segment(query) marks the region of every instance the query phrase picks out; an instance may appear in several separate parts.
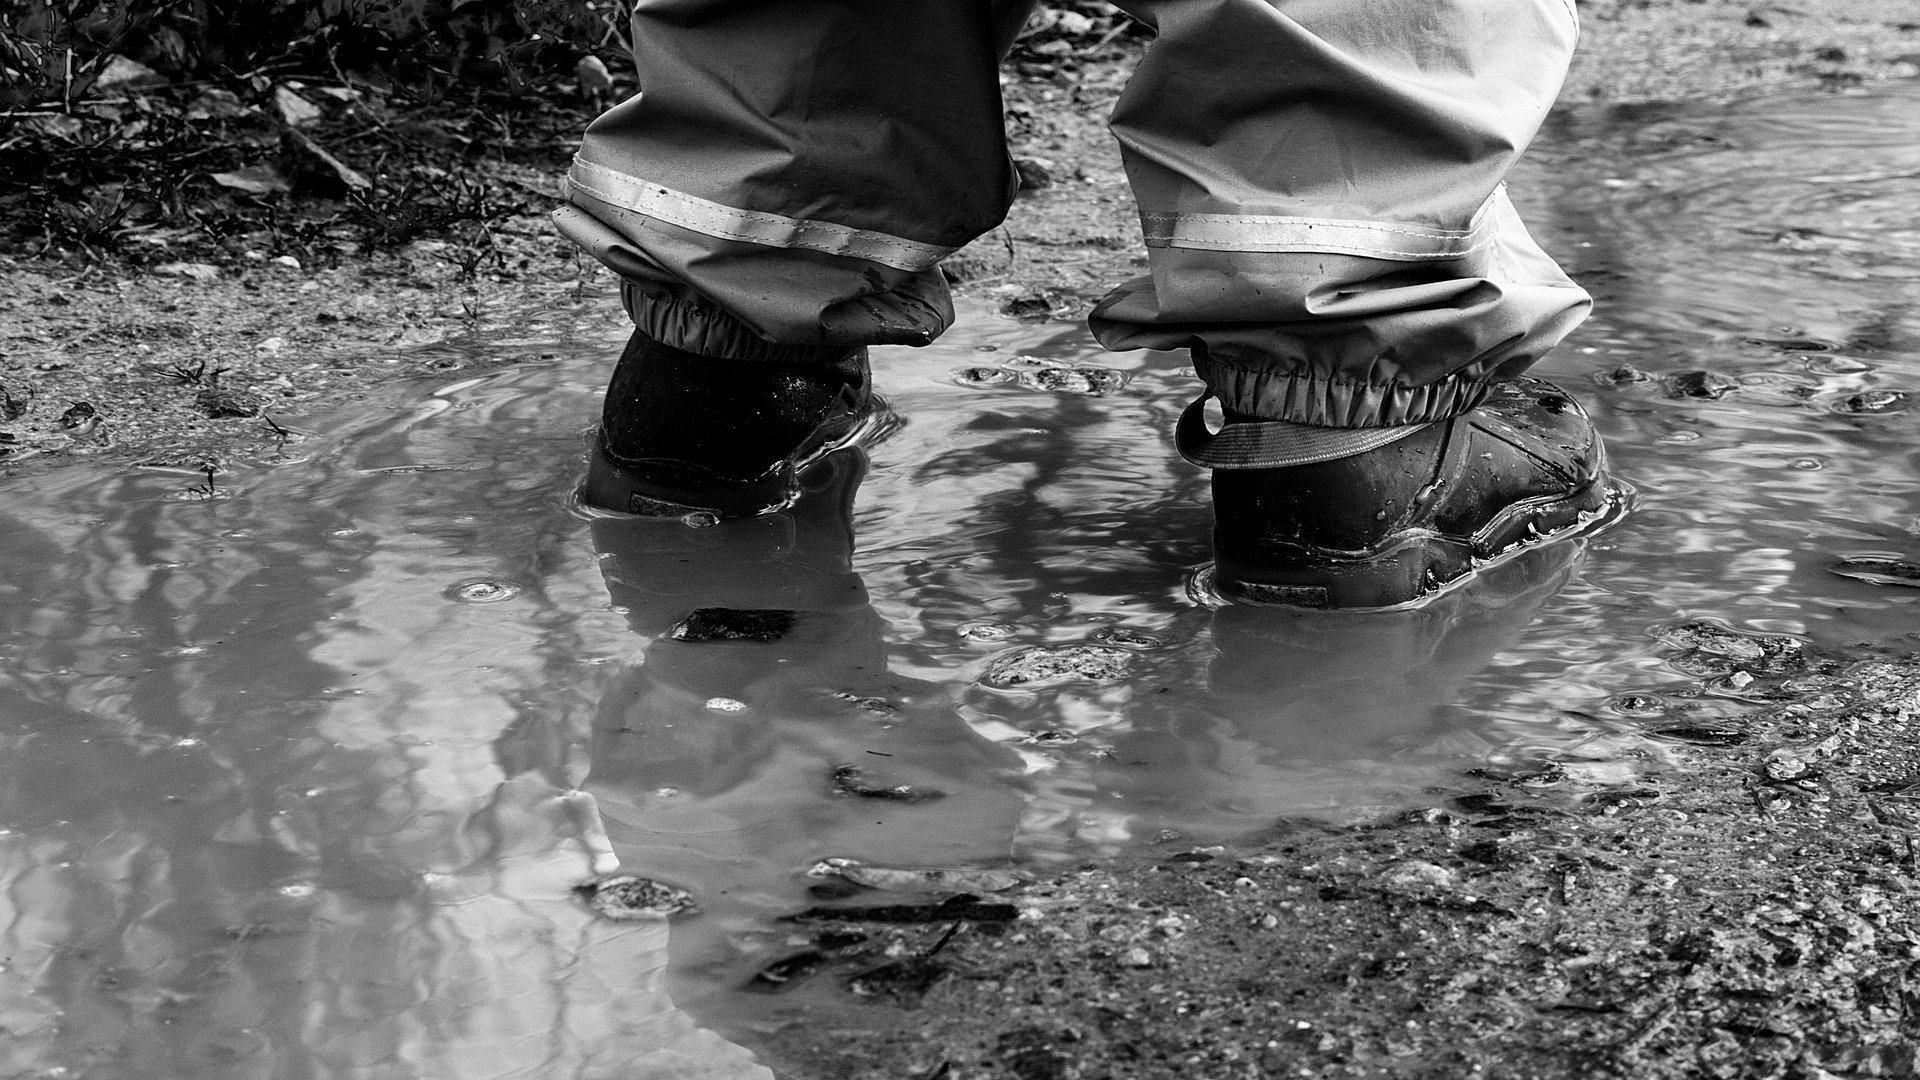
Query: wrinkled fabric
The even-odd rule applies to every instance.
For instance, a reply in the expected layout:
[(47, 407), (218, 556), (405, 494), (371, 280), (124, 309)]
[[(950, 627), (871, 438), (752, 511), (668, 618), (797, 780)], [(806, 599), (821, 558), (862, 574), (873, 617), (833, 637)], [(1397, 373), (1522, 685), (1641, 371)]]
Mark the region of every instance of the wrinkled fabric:
[[(1149, 273), (1119, 287), (1093, 310), (1091, 329), (1108, 348), (1191, 348), (1199, 375), (1230, 412), (1331, 428), (1429, 422), (1472, 409), (1492, 383), (1519, 375), (1582, 320), (1591, 301), (1528, 236), (1501, 185), (1558, 93), (1578, 30), (1571, 0), (1132, 0), (1117, 4), (1157, 32), (1111, 118), (1140, 211)], [(592, 123), (569, 177), (569, 205), (556, 215), (560, 230), (626, 279), (635, 320), (679, 348), (927, 344), (954, 318), (938, 261), (1002, 221), (1017, 185), (1004, 145), (997, 65), (1032, 5), (921, 0), (642, 0), (634, 5), (635, 52), (642, 92)]]

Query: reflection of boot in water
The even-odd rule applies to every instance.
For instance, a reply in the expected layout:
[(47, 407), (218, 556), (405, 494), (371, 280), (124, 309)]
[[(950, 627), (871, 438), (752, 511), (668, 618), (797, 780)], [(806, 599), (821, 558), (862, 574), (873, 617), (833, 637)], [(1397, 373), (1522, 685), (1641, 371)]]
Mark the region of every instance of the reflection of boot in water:
[(821, 857), (848, 856), (895, 864), (928, 865), (1003, 857), (1019, 799), (998, 782), (1011, 759), (971, 734), (937, 690), (889, 675), (883, 624), (852, 565), (852, 502), (867, 461), (859, 450), (842, 450), (801, 475), (802, 497), (782, 511), (693, 529), (676, 520), (621, 518), (595, 521), (594, 538), (612, 599), (647, 643), (644, 660), (613, 683), (596, 718), (590, 786), (627, 868), (690, 888), (708, 904), (723, 893), (773, 910), (802, 901), (805, 881), (797, 875)]
[(1543, 607), (1573, 576), (1587, 543), (1577, 539), (1533, 549), (1483, 571), (1469, 584), (1414, 608), (1370, 613), (1316, 612), (1231, 604), (1214, 612), (1208, 707), (1171, 720), (1164, 730), (1134, 737), (1116, 748), (1115, 760), (1132, 768), (1117, 776), (1130, 798), (1151, 800), (1189, 814), (1206, 806), (1265, 816), (1379, 801), (1391, 793), (1365, 790), (1376, 779), (1390, 789), (1412, 791), (1438, 780), (1456, 761), (1409, 767), (1407, 759), (1444, 741), (1459, 721), (1449, 710), (1469, 681), (1518, 640)]

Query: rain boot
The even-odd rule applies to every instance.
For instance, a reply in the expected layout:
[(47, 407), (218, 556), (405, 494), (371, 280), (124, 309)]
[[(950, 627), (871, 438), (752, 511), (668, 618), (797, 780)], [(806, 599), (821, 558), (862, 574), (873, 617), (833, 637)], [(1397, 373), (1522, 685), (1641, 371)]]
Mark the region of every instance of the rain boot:
[[(1215, 590), (1230, 600), (1313, 608), (1385, 608), (1410, 603), (1468, 575), (1476, 568), (1526, 545), (1569, 535), (1598, 520), (1610, 504), (1605, 450), (1584, 410), (1549, 382), (1524, 378), (1495, 386), (1483, 402), (1465, 414), (1409, 429), (1394, 440), (1347, 456), (1278, 468), (1220, 467), (1218, 452), (1198, 456), (1211, 458), (1215, 521)], [(1182, 419), (1183, 450), (1212, 440), (1194, 408)], [(1258, 420), (1230, 415), (1222, 436)]]
[(742, 359), (703, 356), (665, 345), (637, 330), (617, 364), (606, 394), (602, 423), (583, 492), (584, 500), (599, 508), (659, 517), (703, 514), (715, 519), (750, 516), (783, 508), (797, 495), (799, 472), (852, 439), (872, 400), (866, 349), (822, 349), (816, 356)]

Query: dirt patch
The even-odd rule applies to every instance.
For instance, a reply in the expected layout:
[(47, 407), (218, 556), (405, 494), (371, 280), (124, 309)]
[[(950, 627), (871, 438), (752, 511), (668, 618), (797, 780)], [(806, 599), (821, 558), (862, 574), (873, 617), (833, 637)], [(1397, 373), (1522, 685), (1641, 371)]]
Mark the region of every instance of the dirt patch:
[[(500, 214), (478, 224), (445, 197), (445, 222), (419, 222), (419, 235), (371, 235), (348, 201), (310, 206), (307, 229), (280, 227), (208, 238), (191, 229), (134, 229), (111, 253), (20, 241), (0, 262), (0, 465), (49, 455), (106, 455), (136, 462), (270, 457), (305, 414), (358, 398), (379, 385), (464, 362), (428, 347), (532, 312), (593, 310), (597, 327), (618, 324), (605, 297), (613, 283), (550, 232), (544, 216), (569, 147), (543, 137), (494, 138), (513, 152), (486, 152), (479, 124), (432, 114), (382, 118), (379, 138), (419, 137), (452, 157), (427, 163), (409, 183), (442, 183), (450, 161)], [(1029, 185), (1005, 225), (961, 251), (946, 266), (958, 289), (1027, 317), (1078, 318), (1111, 286), (1144, 268), (1133, 207), (1104, 121), (1141, 43), (1097, 26), (1069, 48), (1044, 34), (1011, 62), (1007, 104), (1010, 143)], [(1597, 3), (1584, 5), (1585, 40), (1562, 100), (1570, 108), (1670, 97), (1724, 96), (1764, 88), (1849, 88), (1869, 80), (1914, 76), (1920, 53), (1920, 17), (1900, 0), (1858, 0), (1806, 9), (1727, 3)], [(541, 130), (551, 130), (560, 102), (542, 108)], [(572, 106), (583, 125), (591, 109), (582, 101)]]
[(875, 1001), (852, 974), (829, 1023), (797, 1024), (772, 1036), (767, 1052), (786, 1076), (842, 1078), (1424, 1076), (1820, 1077), (1913, 1075), (1920, 1024), (1920, 895), (1915, 878), (1920, 779), (1908, 750), (1920, 736), (1920, 662), (1868, 661), (1749, 720), (1745, 745), (1683, 748), (1681, 769), (1633, 790), (1598, 793), (1566, 807), (1533, 783), (1496, 783), (1396, 819), (1354, 829), (1283, 823), (1243, 848), (1170, 849), (1162, 861), (1129, 867), (1092, 867), (1010, 897), (1022, 916), (1009, 924), (942, 923), (894, 949), (924, 956), (916, 994)]

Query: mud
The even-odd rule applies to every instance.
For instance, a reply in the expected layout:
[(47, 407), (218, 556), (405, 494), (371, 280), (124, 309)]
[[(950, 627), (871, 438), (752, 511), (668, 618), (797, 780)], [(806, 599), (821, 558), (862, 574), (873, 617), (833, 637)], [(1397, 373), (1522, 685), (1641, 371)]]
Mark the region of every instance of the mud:
[[(964, 891), (909, 900), (828, 881), (741, 983), (791, 1005), (719, 1028), (791, 1077), (1546, 1076), (1756, 1077), (1899, 1076), (1920, 1072), (1920, 874), (1919, 668), (1885, 625), (1871, 628), (1883, 646), (1808, 655), (1797, 640), (1685, 617), (1661, 631), (1682, 682), (1609, 700), (1610, 715), (1643, 724), (1675, 767), (1578, 795), (1526, 762), (1489, 762), (1478, 782), (1414, 811), (1342, 825), (1293, 816), (1231, 847), (1195, 844), (1173, 828), (1161, 834), (1160, 857), (1090, 862), (984, 898)], [(144, 276), (116, 266), (1, 261), (0, 472), (53, 472), (65, 458), (154, 464), (205, 475), (204, 499), (221, 498), (224, 471), (298, 458), (309, 418), (409, 378), (555, 355), (461, 346), (529, 331), (523, 312), (548, 310), (584, 347), (603, 350), (621, 320), (601, 278), (528, 217), (499, 228), (514, 271), (467, 282), (431, 243), (317, 272), (275, 261), (276, 251), (205, 276)], [(1729, 3), (1587, 4), (1584, 50), (1566, 92), (1562, 122), (1654, 101), (1793, 89), (1839, 92), (1914, 74), (1920, 27), (1909, 3), (1866, 1), (1794, 8)], [(1050, 181), (1023, 197), (1009, 223), (953, 260), (959, 291), (1023, 318), (1068, 320), (1142, 263), (1123, 181), (1099, 122), (1123, 80), (1125, 60), (1097, 59), (1013, 80), (1008, 95), (1015, 150)], [(1761, 381), (1696, 367), (1681, 381), (1652, 358), (1600, 355), (1594, 377), (1622, 414), (1678, 389), (1681, 405), (1798, 392), (1770, 370)], [(812, 781), (842, 804), (937, 813), (963, 797), (860, 766), (830, 764)], [(1071, 366), (994, 363), (954, 370), (952, 381), (1084, 396), (1122, 389), (1123, 380)], [(632, 876), (566, 901), (647, 924), (683, 901), (679, 886)], [(1897, 593), (1915, 577), (1911, 557), (1862, 554), (1830, 561), (1833, 572)], [(1898, 421), (1899, 391), (1870, 388), (1833, 396), (1835, 415)], [(955, 634), (986, 656), (1007, 647), (1018, 627), (971, 609)], [(1093, 632), (1092, 657), (1144, 659), (1163, 643), (1136, 630)], [(1834, 330), (1821, 349), (1789, 334), (1760, 350), (1820, 357), (1871, 344)], [(448, 585), (462, 604), (512, 600), (521, 587), (489, 578)], [(1839, 265), (1858, 255), (1816, 235), (1782, 239)], [(233, 927), (233, 949), (283, 932), (265, 916)], [(1611, 280), (1603, 251), (1578, 268), (1603, 291)], [(729, 640), (739, 609), (714, 608), (717, 640)], [(886, 716), (887, 699), (849, 694), (849, 707)], [(1674, 603), (1711, 611), (1725, 597), (1699, 592)], [(1041, 750), (1075, 737), (1050, 728), (1030, 736)], [(1097, 684), (1106, 669), (1038, 673)], [(1613, 616), (1641, 618), (1644, 602), (1628, 595)], [(747, 710), (739, 699), (713, 697), (715, 715)], [(746, 633), (785, 634), (761, 619)], [(1813, 375), (1852, 377), (1831, 363)]]
[(1913, 1075), (1920, 999), (1920, 894), (1915, 881), (1920, 782), (1910, 750), (1920, 736), (1920, 663), (1874, 659), (1850, 667), (1836, 687), (1752, 717), (1759, 738), (1747, 746), (1691, 744), (1682, 771), (1627, 798), (1607, 797), (1570, 810), (1542, 804), (1522, 783), (1500, 783), (1356, 829), (1280, 821), (1259, 843), (1184, 851), (1132, 866), (1091, 866), (1012, 895), (1021, 916), (1005, 929), (964, 927), (940, 954), (955, 975), (929, 987), (912, 1010), (851, 1009), (837, 1029), (789, 1027), (770, 1036), (782, 1074), (797, 1077), (1108, 1077), (1447, 1076), (1796, 1077)]
[[(109, 457), (201, 471), (236, 461), (272, 461), (284, 456), (286, 439), (277, 425), (364, 396), (390, 381), (460, 366), (439, 342), (501, 333), (511, 315), (534, 309), (620, 322), (621, 314), (604, 300), (607, 276), (553, 236), (542, 214), (493, 223), (499, 258), (478, 274), (462, 266), (456, 245), (432, 238), (368, 258), (348, 244), (324, 267), (309, 267), (287, 251), (251, 250), (228, 265), (159, 263), (152, 271), (123, 261), (0, 257), (0, 389), (23, 406), (19, 415), (0, 397), (0, 464), (46, 454)], [(987, 298), (1008, 312), (1036, 318), (1076, 319), (1113, 284), (1144, 267), (1132, 204), (1103, 120), (1130, 71), (1133, 46), (1123, 37), (1110, 47), (1021, 66), (1006, 85), (1009, 143), (1015, 155), (1050, 175), (1047, 185), (1024, 193), (1007, 222), (945, 264), (961, 294)], [(1805, 6), (1608, 0), (1581, 5), (1585, 36), (1561, 101), (1563, 111), (1794, 88), (1846, 89), (1920, 73), (1920, 18), (1904, 0), (1858, 0)], [(479, 160), (474, 173), (518, 196), (552, 187), (555, 175), (521, 164)], [(60, 418), (78, 402), (95, 411), (92, 422), (65, 424)], [(1026, 380), (1071, 379), (1071, 373), (1037, 372)]]

